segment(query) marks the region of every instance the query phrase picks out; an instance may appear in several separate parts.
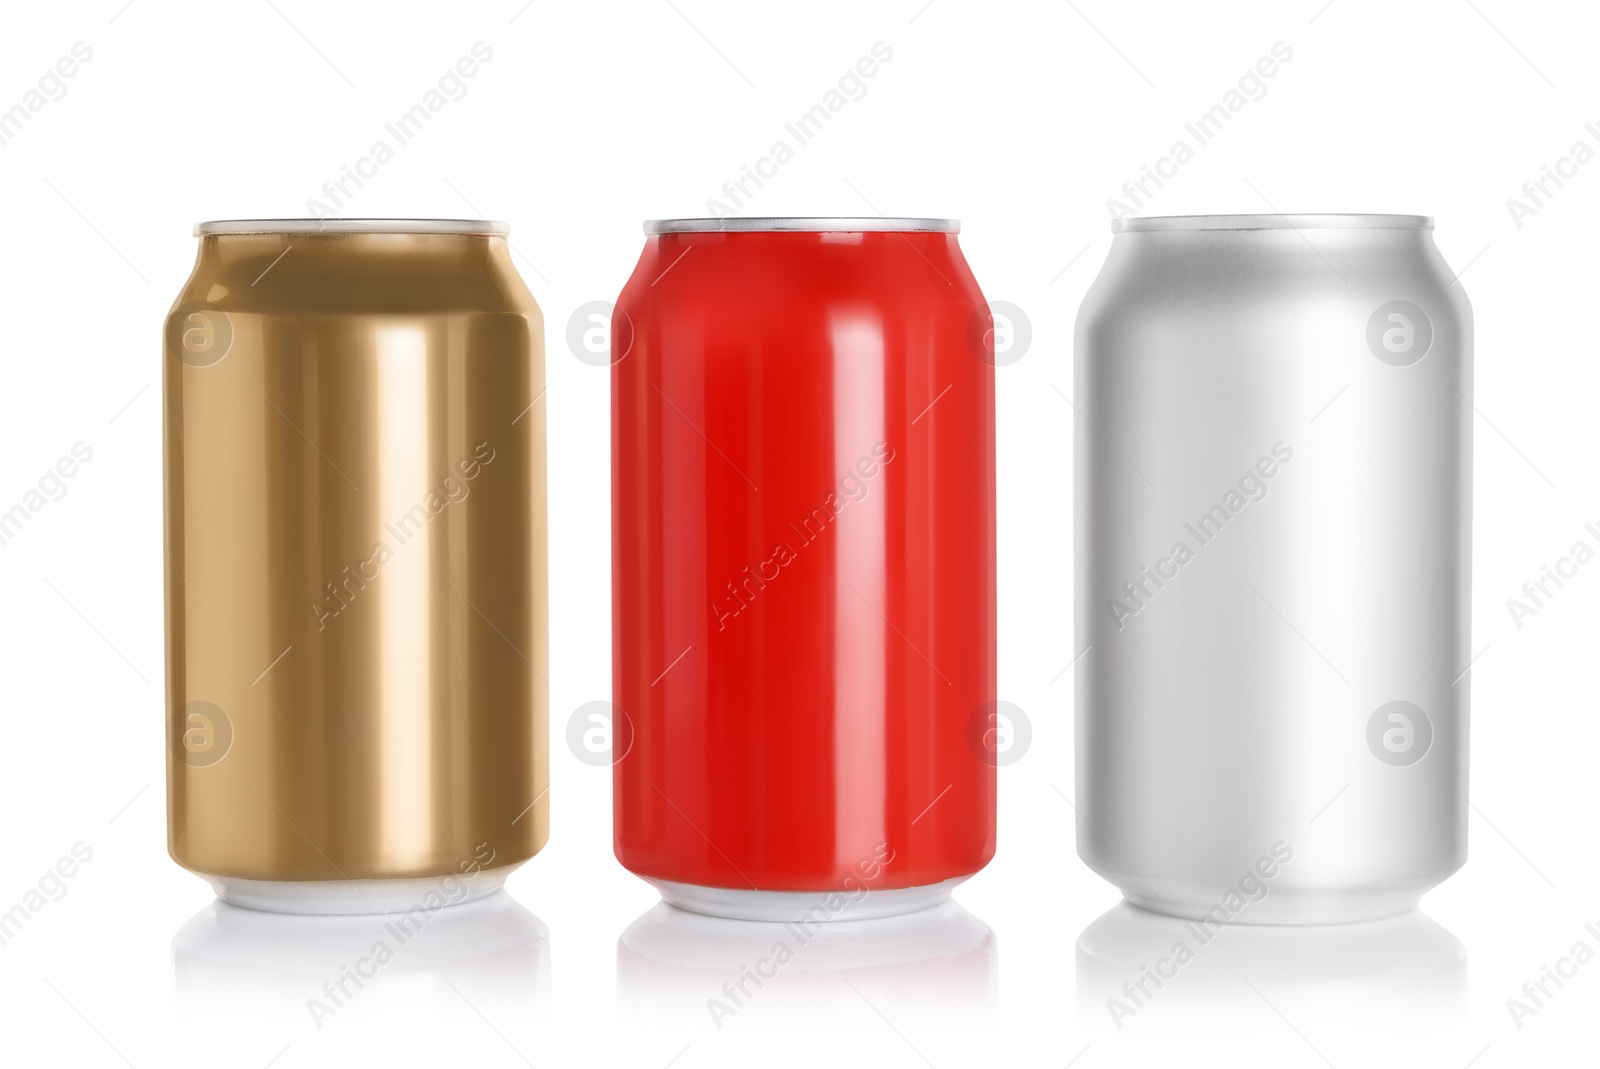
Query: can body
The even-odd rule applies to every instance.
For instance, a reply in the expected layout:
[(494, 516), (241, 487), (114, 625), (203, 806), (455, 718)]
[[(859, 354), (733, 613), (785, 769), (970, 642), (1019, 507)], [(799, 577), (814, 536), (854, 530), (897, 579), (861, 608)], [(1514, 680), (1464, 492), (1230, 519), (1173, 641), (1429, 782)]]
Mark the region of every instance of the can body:
[(654, 232), (618, 303), (613, 329), (614, 683), (620, 758), (614, 766), (616, 855), (626, 868), (656, 883), (675, 905), (736, 916), (831, 915), (830, 894), (857, 911), (898, 912), (928, 904), (989, 861), (994, 849), (995, 768), (968, 743), (969, 725), (995, 699), (993, 366), (969, 345), (969, 327), (988, 309), (951, 231), (871, 229), (883, 222), (831, 221), (807, 231)]
[(1217, 922), (1310, 923), (1365, 919), (1402, 912), (1465, 861), (1469, 629), (1472, 351), (1470, 305), (1432, 242), (1430, 220), (1395, 216), (1273, 216), (1128, 220), (1081, 309), (1076, 332), (1076, 645), (1078, 854), (1138, 906)]
[(209, 878), (225, 899), (272, 909), (359, 913), (405, 907), (434, 890), (445, 903), (487, 892), (543, 845), (547, 831), (544, 405), (541, 314), (510, 263), (504, 237), (479, 225), (451, 233), (427, 222), (345, 232), (290, 222), (277, 231), (204, 223), (197, 267), (166, 322), (165, 411), (169, 850), (178, 863)]

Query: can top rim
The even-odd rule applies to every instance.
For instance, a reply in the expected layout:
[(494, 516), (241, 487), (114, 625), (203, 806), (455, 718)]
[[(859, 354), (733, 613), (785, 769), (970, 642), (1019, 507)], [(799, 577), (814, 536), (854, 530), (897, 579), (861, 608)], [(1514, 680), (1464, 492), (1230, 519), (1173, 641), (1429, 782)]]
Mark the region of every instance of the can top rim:
[(510, 229), (507, 223), (497, 221), (465, 219), (331, 218), (236, 219), (199, 222), (194, 227), (195, 236), (261, 234), (423, 234), (477, 236), (507, 236)]
[(1132, 217), (1112, 221), (1112, 232), (1184, 231), (1196, 230), (1361, 229), (1432, 230), (1435, 224), (1431, 216), (1390, 214), (1327, 213), (1322, 214), (1241, 214)]
[(644, 221), (644, 232), (648, 235), (679, 233), (755, 232), (914, 232), (959, 233), (959, 220), (935, 218), (880, 217), (743, 217), (658, 219)]

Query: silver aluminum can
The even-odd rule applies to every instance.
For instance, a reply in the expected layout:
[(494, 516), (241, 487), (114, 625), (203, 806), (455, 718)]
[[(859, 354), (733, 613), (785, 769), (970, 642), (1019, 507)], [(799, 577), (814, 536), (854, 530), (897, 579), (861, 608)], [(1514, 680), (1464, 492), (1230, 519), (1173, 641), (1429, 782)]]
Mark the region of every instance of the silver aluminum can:
[(1431, 219), (1407, 215), (1140, 217), (1119, 221), (1107, 262), (1083, 303), (1076, 326), (1076, 803), (1078, 854), (1136, 905), (1213, 925), (1351, 922), (1402, 913), (1466, 861), (1472, 397), (1471, 307), (1433, 242)]

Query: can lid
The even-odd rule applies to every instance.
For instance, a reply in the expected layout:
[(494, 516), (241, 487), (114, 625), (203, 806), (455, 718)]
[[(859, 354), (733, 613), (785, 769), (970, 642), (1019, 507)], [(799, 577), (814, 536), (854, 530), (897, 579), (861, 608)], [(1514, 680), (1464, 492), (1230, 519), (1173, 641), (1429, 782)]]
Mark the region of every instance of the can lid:
[(483, 220), (450, 219), (327, 218), (315, 219), (244, 219), (198, 222), (194, 228), (194, 236), (258, 234), (403, 234), (476, 235), (504, 236), (509, 234), (509, 225), (503, 222)]
[(679, 233), (751, 232), (916, 232), (959, 233), (959, 220), (931, 218), (880, 217), (745, 217), (668, 219), (646, 220), (643, 231), (648, 235)]
[(1369, 229), (1431, 230), (1434, 226), (1434, 219), (1430, 216), (1386, 214), (1278, 214), (1274, 213), (1133, 217), (1111, 221), (1112, 232), (1187, 231), (1192, 230)]

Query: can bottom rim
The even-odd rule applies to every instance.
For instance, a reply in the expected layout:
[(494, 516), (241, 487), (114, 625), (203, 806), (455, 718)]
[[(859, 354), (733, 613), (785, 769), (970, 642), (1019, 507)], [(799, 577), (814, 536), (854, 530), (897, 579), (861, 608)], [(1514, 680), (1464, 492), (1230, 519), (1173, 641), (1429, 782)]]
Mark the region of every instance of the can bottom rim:
[(871, 890), (864, 896), (837, 908), (828, 900), (850, 893), (845, 891), (815, 891), (795, 892), (721, 888), (642, 877), (659, 891), (667, 904), (686, 911), (719, 918), (763, 922), (808, 922), (831, 921), (845, 922), (885, 918), (918, 912), (939, 906), (949, 899), (953, 889), (969, 877), (961, 876), (937, 883), (912, 887)]
[(1237, 886), (1190, 883), (1161, 878), (1150, 880), (1109, 871), (1091, 862), (1091, 868), (1118, 887), (1127, 903), (1145, 911), (1188, 920), (1236, 926), (1298, 927), (1364, 923), (1403, 915), (1418, 907), (1422, 896), (1441, 882), (1448, 874), (1384, 886), (1340, 887), (1271, 886), (1270, 893), (1258, 900), (1247, 900), (1240, 906), (1230, 905), (1240, 895)]
[[(502, 888), (509, 873), (519, 866), (515, 864), (480, 871), (472, 877), (445, 875), (419, 878), (312, 881), (273, 881), (201, 874), (222, 901), (236, 906), (271, 913), (326, 916), (404, 913), (416, 910), (434, 911), (441, 906), (427, 902), (430, 891), (444, 899), (443, 906), (458, 905), (486, 897)], [(440, 886), (445, 879), (454, 879), (458, 885), (457, 892), (446, 892)]]

